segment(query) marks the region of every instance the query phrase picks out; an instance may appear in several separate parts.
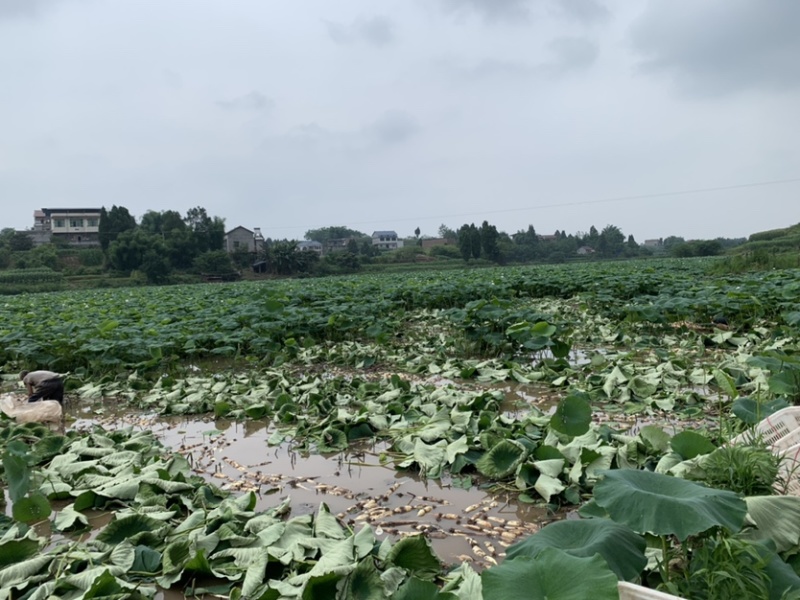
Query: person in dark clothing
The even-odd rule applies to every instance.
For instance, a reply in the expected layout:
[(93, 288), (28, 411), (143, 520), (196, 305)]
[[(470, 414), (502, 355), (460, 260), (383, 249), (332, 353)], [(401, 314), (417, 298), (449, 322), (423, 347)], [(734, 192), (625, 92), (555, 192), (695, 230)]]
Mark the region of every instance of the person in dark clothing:
[(62, 376), (55, 372), (44, 370), (31, 371), (33, 372), (25, 371), (20, 372), (20, 378), (26, 387), (28, 395), (28, 402), (35, 402), (41, 400), (55, 400), (63, 405), (64, 383)]

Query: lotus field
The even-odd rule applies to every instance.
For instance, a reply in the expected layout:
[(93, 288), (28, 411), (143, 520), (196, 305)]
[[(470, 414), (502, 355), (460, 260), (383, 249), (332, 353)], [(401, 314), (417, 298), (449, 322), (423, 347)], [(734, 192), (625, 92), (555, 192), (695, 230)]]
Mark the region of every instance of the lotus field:
[(67, 374), (68, 407), (64, 430), (3, 419), (0, 431), (7, 509), (0, 525), (0, 599), (210, 597), (261, 599), (397, 598), (402, 599), (618, 598), (617, 582), (628, 581), (688, 598), (800, 598), (800, 500), (791, 462), (751, 428), (765, 417), (800, 402), (800, 270), (776, 270), (728, 277), (712, 275), (703, 260), (659, 260), (121, 289), (6, 296), (0, 305), (0, 356), (6, 393), (22, 393), (16, 374), (22, 369), (46, 368)]

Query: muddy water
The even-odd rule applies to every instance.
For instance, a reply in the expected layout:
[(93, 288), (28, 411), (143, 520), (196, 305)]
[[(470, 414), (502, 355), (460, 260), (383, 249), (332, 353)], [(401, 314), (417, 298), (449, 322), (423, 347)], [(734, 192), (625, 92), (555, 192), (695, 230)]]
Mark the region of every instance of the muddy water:
[(168, 447), (186, 456), (196, 472), (222, 488), (236, 492), (253, 491), (257, 495), (259, 511), (276, 506), (289, 497), (293, 516), (317, 511), (323, 502), (349, 526), (357, 529), (367, 522), (373, 527), (379, 539), (388, 536), (394, 539), (407, 535), (423, 533), (429, 538), (437, 554), (447, 563), (471, 562), (477, 570), (501, 561), (507, 545), (535, 531), (554, 517), (545, 510), (518, 502), (514, 493), (492, 493), (461, 479), (422, 480), (413, 472), (394, 469), (390, 450), (383, 442), (353, 447), (345, 452), (328, 455), (299, 453), (288, 442), (271, 448), (266, 441), (274, 431), (265, 421), (234, 422), (208, 417), (159, 417), (154, 415), (110, 414), (111, 406), (107, 406), (102, 416), (94, 416), (92, 408), (86, 407), (69, 426), (81, 430), (99, 424), (106, 428), (126, 426), (150, 430)]

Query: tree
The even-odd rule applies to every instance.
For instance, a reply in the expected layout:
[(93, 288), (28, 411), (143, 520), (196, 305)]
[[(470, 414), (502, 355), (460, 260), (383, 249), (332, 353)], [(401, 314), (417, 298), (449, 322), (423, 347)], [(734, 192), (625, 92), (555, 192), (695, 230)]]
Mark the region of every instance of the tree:
[(452, 241), (457, 242), (458, 238), (458, 233), (454, 230), (443, 224), (438, 227), (438, 233), (439, 237), (448, 240)]
[(479, 229), (472, 223), (469, 227), (469, 231), (471, 242), (472, 258), (478, 260), (481, 256), (481, 235)]
[(168, 210), (163, 212), (149, 211), (142, 216), (139, 227), (147, 233), (161, 237), (164, 241), (167, 257), (171, 266), (178, 269), (188, 269), (192, 267), (194, 260), (199, 253), (197, 240), (193, 232), (177, 211)]
[(351, 253), (356, 254), (360, 253), (359, 252), (359, 248), (358, 243), (355, 239), (351, 238), (347, 242), (346, 246), (346, 250)]
[(485, 220), (482, 224), (479, 232), (480, 238), (480, 243), (483, 255), (490, 260), (496, 262), (500, 262), (500, 255), (498, 243), (499, 234), (496, 227), (493, 225), (489, 225), (488, 221)]
[(9, 241), (9, 248), (13, 251), (27, 251), (33, 249), (33, 240), (28, 233), (21, 231), (14, 231), (14, 232)]
[(321, 228), (308, 230), (305, 234), (305, 239), (309, 241), (318, 241), (324, 245), (329, 241), (335, 239), (356, 238), (358, 239), (368, 237), (365, 233), (342, 226), (331, 226)]
[(193, 260), (193, 267), (196, 272), (209, 275), (224, 275), (229, 273), (233, 270), (233, 266), (230, 255), (225, 250), (216, 250), (200, 254)]
[[(461, 256), (466, 262), (475, 255), (472, 246), (474, 239), (471, 231), (476, 227), (474, 223), (470, 226), (465, 223), (458, 230), (458, 248), (461, 252)], [(478, 258), (481, 254), (480, 233), (478, 233)]]
[(107, 212), (104, 206), (101, 210), (101, 214), (98, 226), (98, 235), (101, 246), (104, 252), (108, 251), (110, 244), (118, 238), (122, 233), (133, 230), (136, 226), (136, 220), (129, 212), (127, 208), (120, 206), (112, 205), (111, 210)]
[(145, 255), (148, 255), (148, 260), (153, 266), (155, 263), (154, 254), (164, 257), (166, 252), (163, 239), (159, 236), (137, 229), (126, 231), (118, 235), (114, 241), (109, 244), (108, 253), (110, 265), (116, 270), (129, 273), (134, 270), (140, 270), (145, 260)]
[(617, 226), (611, 225), (607, 225), (600, 234), (599, 243), (599, 250), (602, 255), (608, 257), (618, 256), (622, 253), (625, 240), (625, 236)]
[(170, 263), (166, 256), (156, 248), (149, 248), (144, 252), (139, 270), (145, 274), (148, 282), (156, 284), (164, 283), (167, 281), (172, 270)]
[(371, 238), (366, 238), (361, 241), (359, 248), (359, 254), (364, 257), (370, 258), (376, 256), (380, 254), (380, 250), (373, 244)]
[(675, 236), (670, 236), (663, 239), (662, 244), (663, 248), (668, 252), (672, 247), (676, 245), (685, 243), (685, 239), (683, 237)]
[(600, 236), (598, 231), (594, 225), (591, 225), (588, 234), (582, 237), (582, 244), (590, 247), (595, 250), (599, 250), (599, 244)]
[(184, 219), (185, 223), (193, 233), (198, 252), (200, 253), (215, 250), (222, 250), (224, 241), (225, 231), (224, 219), (217, 217), (210, 218), (207, 213), (206, 209), (199, 206), (188, 210)]
[(14, 237), (15, 229), (11, 228), (3, 228), (0, 232), (0, 247), (8, 248), (10, 244), (10, 240)]

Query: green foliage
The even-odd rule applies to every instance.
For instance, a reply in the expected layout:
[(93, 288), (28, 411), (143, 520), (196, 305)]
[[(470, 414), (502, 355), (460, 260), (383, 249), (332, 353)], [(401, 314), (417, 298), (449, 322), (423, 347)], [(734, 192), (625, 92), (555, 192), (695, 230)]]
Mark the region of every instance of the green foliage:
[(746, 505), (740, 497), (732, 492), (713, 489), (688, 481), (647, 471), (621, 470), (606, 472), (604, 478), (594, 488), (595, 502), (606, 511), (614, 521), (627, 525), (636, 532), (643, 533), (650, 532), (660, 536), (674, 536), (681, 542), (691, 536), (705, 532), (715, 527), (721, 527), (735, 533), (741, 529), (746, 513)]
[(193, 266), (196, 271), (208, 275), (222, 275), (227, 274), (234, 270), (230, 254), (222, 250), (216, 250), (202, 253), (195, 258)]
[(102, 250), (107, 252), (112, 242), (116, 240), (121, 234), (133, 230), (136, 226), (135, 218), (130, 214), (127, 208), (120, 206), (112, 205), (112, 208), (107, 212), (104, 206), (101, 210), (101, 214), (98, 227), (98, 235)]
[(491, 568), (482, 573), (483, 595), (484, 600), (508, 600), (512, 598), (524, 598), (534, 600), (583, 600), (587, 598), (615, 600), (619, 598), (617, 590), (617, 578), (609, 569), (603, 558), (598, 555), (590, 557), (577, 557), (555, 548), (548, 548), (541, 551), (535, 559), (524, 556), (505, 561), (497, 567)]
[(40, 268), (4, 270), (0, 271), (0, 294), (17, 294), (25, 292), (56, 291), (62, 288), (64, 280), (62, 274), (47, 267), (38, 267)]
[(317, 241), (323, 244), (331, 240), (351, 238), (366, 238), (370, 236), (362, 232), (348, 228), (344, 226), (329, 226), (321, 228), (308, 230), (304, 235), (304, 239), (310, 241)]
[(550, 421), (550, 427), (560, 433), (573, 437), (582, 435), (589, 431), (592, 417), (592, 411), (591, 406), (587, 400), (585, 394), (575, 393), (567, 397), (559, 403)]
[(749, 445), (729, 445), (718, 448), (703, 458), (700, 464), (703, 472), (698, 478), (711, 487), (732, 491), (746, 496), (767, 495), (774, 493), (773, 489), (778, 479), (781, 457), (766, 446), (755, 444)]
[(536, 533), (509, 547), (507, 551), (507, 561), (523, 555), (534, 559), (546, 548), (555, 548), (577, 557), (591, 557), (599, 553), (620, 580), (634, 581), (639, 578), (647, 563), (645, 555), (646, 540), (627, 527), (606, 519), (590, 519), (586, 520), (569, 520), (559, 521), (549, 524)]
[(683, 576), (675, 577), (661, 588), (683, 598), (711, 600), (726, 600), (732, 598), (785, 598), (784, 593), (789, 593), (791, 598), (796, 598), (800, 580), (795, 574), (786, 571), (786, 567), (775, 554), (763, 546), (738, 538), (719, 536), (700, 545), (693, 551), (688, 567)]

